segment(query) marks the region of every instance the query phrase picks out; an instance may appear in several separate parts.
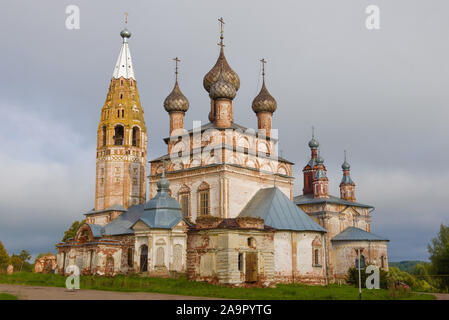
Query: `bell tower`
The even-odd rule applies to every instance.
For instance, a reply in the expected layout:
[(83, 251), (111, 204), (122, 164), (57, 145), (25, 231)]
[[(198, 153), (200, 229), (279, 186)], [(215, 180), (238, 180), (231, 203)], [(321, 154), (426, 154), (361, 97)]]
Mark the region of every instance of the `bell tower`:
[(107, 209), (114, 205), (119, 205), (127, 208), (133, 205), (145, 203), (146, 197), (146, 186), (145, 182), (147, 161), (147, 132), (144, 120), (144, 113), (139, 97), (128, 43), (131, 33), (125, 28), (120, 34), (123, 40), (120, 52), (115, 66), (104, 106), (101, 111), (101, 116), (98, 128), (97, 139), (96, 176), (95, 211)]

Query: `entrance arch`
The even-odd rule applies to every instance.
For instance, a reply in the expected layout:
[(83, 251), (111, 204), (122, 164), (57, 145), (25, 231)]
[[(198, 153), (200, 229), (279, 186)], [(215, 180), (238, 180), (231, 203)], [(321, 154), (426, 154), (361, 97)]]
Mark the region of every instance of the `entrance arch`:
[(140, 248), (140, 271), (143, 272), (147, 272), (148, 270), (148, 246), (146, 245), (142, 245)]

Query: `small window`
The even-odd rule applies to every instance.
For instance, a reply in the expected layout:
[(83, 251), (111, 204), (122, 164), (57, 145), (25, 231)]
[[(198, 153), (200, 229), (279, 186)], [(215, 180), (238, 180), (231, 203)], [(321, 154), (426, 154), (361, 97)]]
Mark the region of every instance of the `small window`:
[(385, 258), (384, 256), (381, 256), (380, 261), (381, 259), (381, 268), (384, 268), (385, 266), (385, 260), (384, 262)]
[(122, 118), (124, 118), (124, 109), (122, 109)]
[(239, 271), (243, 271), (243, 253), (239, 253), (238, 256), (238, 269)]
[(120, 118), (120, 110), (117, 110), (117, 117)]
[(187, 194), (183, 194), (182, 196), (181, 194), (181, 199), (180, 204), (181, 202), (181, 207), (182, 215), (185, 217), (189, 217), (189, 195)]
[(123, 99), (123, 94), (120, 94), (120, 99)]
[(321, 266), (320, 263), (320, 249), (314, 249), (313, 252), (313, 265), (317, 267)]
[(201, 191), (200, 194), (200, 214), (203, 215), (208, 215), (209, 213), (209, 191)]

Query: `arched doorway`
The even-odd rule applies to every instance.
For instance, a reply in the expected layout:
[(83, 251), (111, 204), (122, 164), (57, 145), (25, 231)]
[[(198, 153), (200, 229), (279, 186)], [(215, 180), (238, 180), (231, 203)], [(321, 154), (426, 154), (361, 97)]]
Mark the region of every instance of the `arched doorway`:
[(174, 270), (180, 272), (182, 269), (182, 246), (179, 244), (178, 244), (174, 246), (174, 255), (173, 253), (174, 259), (173, 264)]
[(106, 264), (105, 273), (106, 276), (112, 276), (114, 273), (114, 258), (112, 256), (108, 256), (106, 260)]
[(148, 270), (148, 246), (146, 245), (142, 245), (140, 249), (140, 271), (143, 272), (147, 272)]

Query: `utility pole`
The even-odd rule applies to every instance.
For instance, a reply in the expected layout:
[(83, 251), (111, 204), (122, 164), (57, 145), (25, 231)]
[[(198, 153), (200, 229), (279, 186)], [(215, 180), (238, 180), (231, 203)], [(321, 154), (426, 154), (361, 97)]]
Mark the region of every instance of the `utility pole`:
[(360, 248), (358, 248), (358, 268), (359, 284), (359, 300), (362, 300), (362, 296), (361, 283), (361, 261)]

